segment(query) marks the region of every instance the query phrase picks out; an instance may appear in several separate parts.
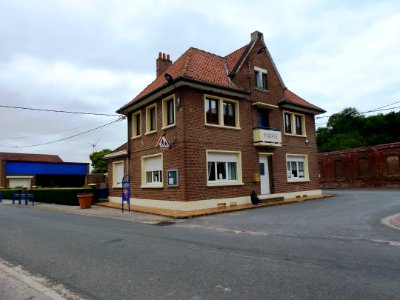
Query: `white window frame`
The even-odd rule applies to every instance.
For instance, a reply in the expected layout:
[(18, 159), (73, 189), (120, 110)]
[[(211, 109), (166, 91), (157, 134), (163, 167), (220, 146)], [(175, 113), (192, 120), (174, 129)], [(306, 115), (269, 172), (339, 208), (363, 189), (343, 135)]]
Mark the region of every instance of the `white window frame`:
[[(207, 186), (216, 186), (239, 185), (243, 185), (242, 176), (242, 166), (241, 151), (233, 151), (211, 150), (206, 150), (206, 166), (207, 182)], [(216, 175), (217, 169), (217, 163), (225, 163), (226, 177), (225, 179), (219, 179), (217, 173)], [(228, 170), (229, 168), (228, 163), (236, 163), (236, 179), (232, 180), (228, 179)], [(215, 163), (213, 167), (215, 171), (215, 180), (209, 180), (210, 172), (213, 172), (209, 168), (209, 162)], [(231, 158), (235, 157), (234, 160)]]
[[(303, 114), (286, 111), (283, 111), (283, 130), (285, 135), (297, 136), (302, 137), (304, 137), (308, 136), (306, 134), (305, 115)], [(300, 135), (296, 133), (296, 116), (301, 118), (301, 124), (302, 134), (300, 134)], [(288, 114), (290, 119), (291, 124), (291, 133), (287, 133), (286, 130), (286, 119), (285, 115)]]
[[(163, 126), (162, 129), (164, 129), (172, 127), (176, 125), (176, 106), (175, 95), (172, 95), (168, 97), (163, 99), (162, 102), (162, 122)], [(171, 100), (172, 100), (173, 106), (173, 114), (174, 122), (170, 124), (168, 124), (168, 104), (166, 103)]]
[[(125, 172), (124, 167), (124, 161), (116, 161), (112, 163), (112, 175), (113, 173), (112, 182), (112, 187), (115, 188), (122, 188), (122, 180)], [(119, 179), (118, 177), (118, 173), (117, 171), (118, 165), (121, 165), (122, 169), (122, 178)]]
[[(259, 90), (266, 91), (268, 91), (269, 90), (268, 85), (268, 71), (259, 67), (254, 66), (255, 84), (255, 88)], [(266, 78), (265, 86), (258, 86), (257, 82), (263, 83), (262, 79), (262, 75), (265, 74)], [(258, 73), (258, 75), (256, 75), (256, 70)]]
[[(163, 188), (164, 184), (163, 183), (163, 178), (164, 174), (163, 169), (163, 156), (162, 152), (157, 154), (150, 155), (144, 156), (142, 156), (141, 161), (141, 184), (142, 182), (141, 188)], [(161, 159), (161, 164), (160, 169), (155, 170), (151, 170), (149, 171), (147, 168), (147, 160), (153, 158), (157, 158), (155, 157), (160, 157)], [(159, 175), (160, 180), (161, 181), (148, 183), (147, 178), (148, 172), (154, 172), (153, 173), (152, 177), (156, 172), (160, 172)]]
[[(231, 129), (241, 129), (240, 126), (240, 117), (239, 119), (240, 114), (239, 101), (225, 98), (218, 97), (210, 95), (204, 95), (204, 117), (205, 125), (207, 126), (224, 128)], [(208, 123), (207, 122), (207, 115), (206, 104), (209, 99), (218, 101), (217, 102), (218, 110), (218, 124)], [(224, 108), (223, 103), (225, 102), (234, 103), (235, 117), (235, 126), (225, 125), (224, 122)]]
[[(308, 182), (309, 180), (308, 158), (308, 156), (307, 155), (297, 154), (286, 154), (286, 161), (287, 181), (290, 182)], [(297, 174), (293, 174), (292, 163), (295, 163), (297, 172)], [(303, 170), (301, 175), (300, 169), (298, 164), (302, 162), (303, 164)]]
[[(157, 132), (157, 105), (155, 102), (155, 104), (147, 106), (146, 109), (146, 135), (149, 134)], [(150, 111), (153, 107), (155, 110), (155, 129), (153, 130), (149, 129), (151, 128), (151, 118)]]
[[(137, 138), (141, 136), (142, 134), (142, 115), (140, 110), (132, 114), (132, 121), (131, 119), (132, 124), (131, 129), (132, 127), (132, 138)], [(139, 115), (140, 121), (139, 127), (140, 126), (139, 130), (140, 134), (137, 134), (137, 118)]]

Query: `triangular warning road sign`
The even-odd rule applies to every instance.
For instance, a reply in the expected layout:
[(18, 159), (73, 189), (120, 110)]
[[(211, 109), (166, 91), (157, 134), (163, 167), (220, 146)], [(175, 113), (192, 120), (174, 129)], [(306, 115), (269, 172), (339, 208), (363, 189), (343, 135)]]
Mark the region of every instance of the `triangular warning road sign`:
[(168, 141), (166, 137), (167, 136), (162, 135), (159, 139), (157, 143), (157, 147), (164, 148), (169, 148), (170, 146)]

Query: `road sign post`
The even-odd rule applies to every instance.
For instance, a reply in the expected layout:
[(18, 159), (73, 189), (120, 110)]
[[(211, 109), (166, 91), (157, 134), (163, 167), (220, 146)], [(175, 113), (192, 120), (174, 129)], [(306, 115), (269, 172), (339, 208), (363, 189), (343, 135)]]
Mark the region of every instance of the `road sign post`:
[(129, 213), (130, 211), (130, 177), (129, 175), (125, 175), (122, 180), (122, 203), (121, 208), (122, 206), (122, 213), (124, 213), (124, 202), (127, 202)]

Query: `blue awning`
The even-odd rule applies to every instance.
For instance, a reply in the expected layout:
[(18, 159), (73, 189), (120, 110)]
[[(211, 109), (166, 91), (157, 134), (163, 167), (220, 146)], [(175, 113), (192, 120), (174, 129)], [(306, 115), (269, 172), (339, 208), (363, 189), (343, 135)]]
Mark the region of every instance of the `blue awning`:
[(86, 175), (87, 171), (87, 163), (54, 163), (32, 162), (11, 162), (7, 161), (5, 167), (6, 175), (37, 175), (41, 174), (52, 175)]

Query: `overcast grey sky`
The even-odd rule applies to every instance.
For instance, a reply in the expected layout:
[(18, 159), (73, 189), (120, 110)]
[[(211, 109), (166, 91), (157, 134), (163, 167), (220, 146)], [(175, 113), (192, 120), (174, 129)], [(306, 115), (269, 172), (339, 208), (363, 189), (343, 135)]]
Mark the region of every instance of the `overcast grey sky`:
[[(224, 56), (249, 42), (251, 32), (257, 30), (263, 32), (265, 41), (287, 87), (305, 99), (325, 109), (329, 115), (352, 105), (362, 112), (400, 101), (400, 1), (319, 1), (315, 0), (245, 1), (197, 1), (73, 0), (0, 0), (0, 105), (112, 114), (149, 84), (155, 77), (155, 61), (160, 51), (168, 53), (174, 61), (191, 46)], [(94, 143), (97, 151), (106, 148), (114, 149), (126, 141), (126, 120), (64, 141), (38, 146), (31, 146), (63, 139), (101, 126), (119, 118), (111, 117), (40, 112), (0, 108), (0, 152), (20, 152), (58, 154), (66, 161), (88, 162)], [(318, 119), (317, 124), (321, 126), (328, 119)]]

